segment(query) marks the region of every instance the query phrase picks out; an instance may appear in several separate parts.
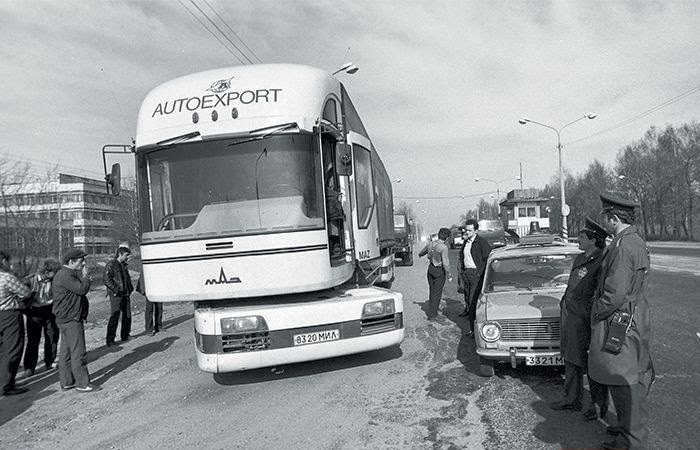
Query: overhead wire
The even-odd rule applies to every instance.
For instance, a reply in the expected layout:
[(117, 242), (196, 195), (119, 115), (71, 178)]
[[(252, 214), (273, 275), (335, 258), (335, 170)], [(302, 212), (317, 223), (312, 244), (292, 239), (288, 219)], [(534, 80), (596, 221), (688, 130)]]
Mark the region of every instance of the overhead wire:
[(211, 29), (184, 4), (182, 0), (177, 0), (180, 5), (193, 17), (215, 38), (219, 41), (219, 42), (239, 63), (244, 64), (240, 57), (233, 52), (224, 42), (221, 38), (214, 33)]
[(263, 62), (246, 44), (240, 36), (231, 28), (223, 17), (211, 6), (207, 0), (203, 0), (206, 5), (213, 11), (220, 20), (231, 32), (245, 48), (259, 63)]
[(240, 49), (219, 27), (193, 0), (189, 0), (192, 5), (201, 13), (228, 42), (238, 51), (249, 64), (253, 64), (253, 61), (243, 52)]
[(585, 137), (565, 143), (564, 145), (568, 145), (584, 141), (616, 129), (622, 127), (662, 109), (687, 97), (699, 91), (700, 91), (700, 85), (688, 90), (649, 109), (631, 118), (624, 120), (612, 125), (609, 127)]

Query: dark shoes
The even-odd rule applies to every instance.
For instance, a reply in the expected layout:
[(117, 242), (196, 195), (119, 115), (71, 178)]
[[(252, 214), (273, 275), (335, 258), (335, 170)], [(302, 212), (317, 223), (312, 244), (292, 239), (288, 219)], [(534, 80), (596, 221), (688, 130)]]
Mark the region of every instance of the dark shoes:
[(106, 341), (106, 346), (115, 346), (118, 344), (114, 341)]
[(7, 389), (3, 390), (3, 395), (6, 396), (17, 395), (22, 394), (28, 392), (28, 388), (22, 388), (15, 387)]
[(75, 384), (70, 384), (72, 385), (61, 386), (61, 389), (65, 391), (65, 390), (69, 390), (75, 388)]
[(552, 410), (568, 410), (581, 411), (581, 405), (579, 404), (571, 403), (562, 399), (561, 401), (558, 401), (550, 403), (549, 406)]
[(605, 417), (607, 413), (607, 407), (604, 407), (600, 409), (600, 413), (598, 414), (596, 410), (595, 406), (591, 405), (588, 410), (586, 410), (583, 414), (584, 418), (587, 420), (597, 420), (599, 416), (601, 418), (605, 418)]
[(121, 342), (126, 342), (130, 340), (130, 336), (126, 336), (128, 337), (123, 337), (121, 340)]

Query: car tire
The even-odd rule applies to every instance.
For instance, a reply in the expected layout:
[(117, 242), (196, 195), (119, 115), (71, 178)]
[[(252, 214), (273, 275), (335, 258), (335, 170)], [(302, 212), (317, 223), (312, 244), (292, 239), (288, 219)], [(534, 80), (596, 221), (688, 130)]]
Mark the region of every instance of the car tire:
[(482, 377), (491, 377), (495, 374), (494, 361), (492, 360), (486, 359), (480, 356), (479, 357), (479, 371)]

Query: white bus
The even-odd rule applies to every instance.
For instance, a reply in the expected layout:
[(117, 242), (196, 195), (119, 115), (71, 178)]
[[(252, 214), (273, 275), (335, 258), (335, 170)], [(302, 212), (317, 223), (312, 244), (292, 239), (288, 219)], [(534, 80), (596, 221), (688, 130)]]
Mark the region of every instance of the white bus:
[[(143, 270), (147, 296), (152, 302), (195, 301), (195, 342), (200, 369), (212, 372), (234, 371), (337, 356), (399, 345), (404, 337), (402, 295), (387, 289), (393, 279), (393, 235), (391, 182), (343, 85), (332, 74), (301, 65), (271, 64), (232, 67), (193, 74), (170, 81), (152, 90), (144, 100), (139, 115), (135, 146)], [(118, 168), (116, 164), (107, 183), (118, 186)]]

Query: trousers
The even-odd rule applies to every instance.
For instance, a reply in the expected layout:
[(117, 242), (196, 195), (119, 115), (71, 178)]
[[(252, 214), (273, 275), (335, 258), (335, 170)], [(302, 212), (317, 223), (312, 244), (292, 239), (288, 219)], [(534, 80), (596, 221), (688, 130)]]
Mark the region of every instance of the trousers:
[(114, 342), (119, 321), (121, 315), (121, 324), (120, 335), (122, 340), (126, 340), (129, 338), (131, 329), (131, 313), (130, 300), (129, 296), (123, 297), (114, 296), (110, 295), (110, 306), (111, 312), (107, 327), (106, 341), (109, 343)]
[(59, 333), (51, 305), (37, 307), (30, 307), (27, 313), (27, 323), (26, 327), (27, 337), (27, 343), (24, 354), (24, 370), (35, 370), (38, 359), (38, 351), (43, 331), (44, 341), (44, 356), (43, 360), (46, 367), (50, 367), (54, 362), (57, 354)]
[(154, 331), (158, 332), (162, 327), (162, 303), (157, 302), (153, 302), (146, 300), (145, 315), (145, 331), (148, 332)]
[(446, 280), (446, 276), (443, 267), (437, 267), (430, 263), (428, 265), (427, 277), (429, 288), (429, 296), (427, 316), (430, 318), (437, 316), (444, 286)]
[(59, 368), (59, 379), (62, 387), (72, 386), (85, 387), (90, 383), (89, 373), (87, 367), (87, 354), (85, 342), (84, 321), (72, 321), (58, 323), (60, 335)]
[(0, 387), (3, 392), (13, 389), (15, 386), (15, 379), (21, 361), (24, 342), (24, 322), (21, 312), (17, 310), (4, 310), (0, 312)]

